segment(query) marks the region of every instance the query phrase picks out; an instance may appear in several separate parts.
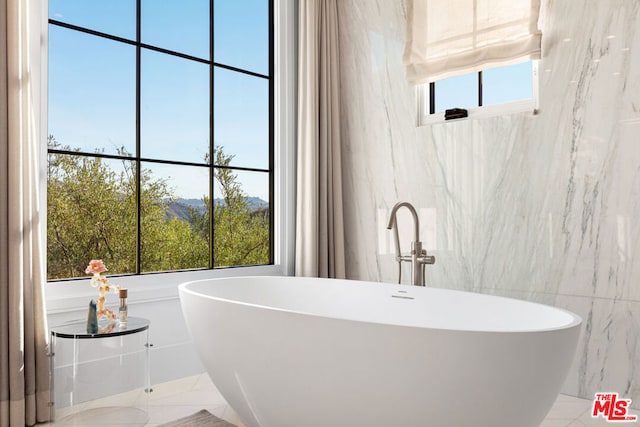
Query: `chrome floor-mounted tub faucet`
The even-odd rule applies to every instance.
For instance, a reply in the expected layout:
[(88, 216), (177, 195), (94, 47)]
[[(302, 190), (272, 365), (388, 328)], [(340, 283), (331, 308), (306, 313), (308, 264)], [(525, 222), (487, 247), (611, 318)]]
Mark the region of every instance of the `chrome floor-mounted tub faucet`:
[[(402, 273), (402, 262), (411, 262), (412, 278), (412, 285), (421, 286), (425, 286), (425, 265), (435, 263), (435, 257), (431, 255), (427, 255), (427, 250), (422, 248), (422, 243), (419, 238), (419, 219), (415, 209), (409, 202), (397, 202), (392, 209), (387, 227), (394, 230), (396, 259), (399, 270), (398, 283), (401, 283)], [(411, 246), (411, 255), (402, 255), (400, 248), (398, 227), (397, 226), (397, 211), (402, 207), (406, 207), (411, 212), (414, 222), (414, 239)]]

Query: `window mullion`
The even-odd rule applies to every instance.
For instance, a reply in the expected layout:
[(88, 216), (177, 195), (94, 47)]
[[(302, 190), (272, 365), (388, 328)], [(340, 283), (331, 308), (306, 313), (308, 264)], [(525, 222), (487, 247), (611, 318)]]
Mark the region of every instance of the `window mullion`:
[(435, 114), (435, 82), (430, 82), (429, 85), (429, 113), (431, 114)]
[(142, 218), (141, 199), (142, 201), (141, 193), (142, 189), (141, 182), (142, 173), (141, 156), (141, 64), (141, 0), (137, 0), (136, 3), (136, 133), (135, 137), (136, 141), (136, 151), (135, 155), (136, 173), (136, 265), (135, 270), (137, 275), (141, 273), (141, 228)]
[(483, 83), (482, 85), (483, 80), (482, 75), (482, 71), (478, 71), (478, 105), (479, 107), (483, 106)]
[(215, 180), (214, 167), (215, 162), (214, 153), (215, 146), (214, 143), (214, 128), (215, 124), (214, 113), (214, 79), (215, 75), (214, 56), (214, 0), (210, 0), (210, 22), (209, 26), (210, 46), (210, 62), (209, 66), (210, 70), (209, 90), (210, 102), (210, 132), (209, 136), (210, 140), (209, 155), (209, 240), (209, 268), (214, 268), (215, 259), (214, 258), (214, 236), (215, 232), (214, 227), (214, 178)]

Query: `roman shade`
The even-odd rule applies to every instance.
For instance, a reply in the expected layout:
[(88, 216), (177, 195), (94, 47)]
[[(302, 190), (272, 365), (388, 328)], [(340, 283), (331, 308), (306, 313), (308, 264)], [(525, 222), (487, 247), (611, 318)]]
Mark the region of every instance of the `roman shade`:
[(406, 66), (408, 81), (414, 84), (431, 82), (448, 77), (476, 72), (489, 67), (509, 65), (540, 58), (541, 48), (541, 33), (538, 28), (538, 21), (540, 10), (540, 0), (408, 0), (407, 33), (403, 60)]

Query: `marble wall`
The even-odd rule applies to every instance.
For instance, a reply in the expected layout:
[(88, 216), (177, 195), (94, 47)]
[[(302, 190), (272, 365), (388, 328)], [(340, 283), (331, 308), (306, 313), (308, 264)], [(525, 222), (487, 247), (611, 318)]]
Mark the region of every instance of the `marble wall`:
[(540, 114), (522, 113), (457, 121), (417, 127), (416, 90), (405, 81), (402, 59), (407, 6), (402, 0), (340, 0), (339, 7), (345, 213), (348, 276), (355, 279), (394, 282), (398, 278), (386, 223), (390, 208), (399, 200), (411, 201), (420, 211), (426, 243), (438, 262), (427, 270), (429, 286), (469, 290), (537, 301), (569, 309), (583, 317), (583, 333), (573, 367), (563, 392), (591, 399), (596, 391), (616, 391), (633, 399), (633, 407), (640, 405), (640, 2), (633, 0), (543, 0), (543, 56), (539, 68)]

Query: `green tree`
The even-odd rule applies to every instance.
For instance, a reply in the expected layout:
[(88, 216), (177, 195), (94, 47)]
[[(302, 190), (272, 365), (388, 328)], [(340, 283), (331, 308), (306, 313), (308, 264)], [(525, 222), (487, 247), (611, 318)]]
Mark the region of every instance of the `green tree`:
[[(102, 158), (93, 158), (62, 154), (49, 154), (48, 168), (47, 245), (48, 277), (51, 279), (73, 277), (84, 275), (84, 270), (90, 258), (103, 258), (113, 273), (123, 273), (135, 271), (135, 237), (136, 233), (135, 198), (135, 185), (132, 184), (133, 167), (125, 167), (123, 171), (117, 172), (108, 166)], [(49, 136), (49, 148), (69, 149), (61, 146), (54, 137)]]
[[(121, 159), (121, 167), (117, 167), (117, 161), (94, 157), (50, 153), (48, 165), (47, 258), (49, 279), (85, 276), (84, 269), (91, 258), (103, 258), (112, 274), (136, 272), (137, 192), (135, 162)], [(140, 215), (141, 239), (140, 243), (141, 271), (165, 271), (209, 267), (209, 211), (211, 204), (208, 197), (203, 197), (206, 210), (189, 209), (187, 221), (168, 215), (170, 205), (175, 202), (175, 196), (165, 180), (154, 178), (149, 170), (141, 170)], [(214, 204), (214, 266), (264, 264), (269, 262), (269, 225), (268, 210), (251, 211), (240, 183), (231, 169), (216, 168), (214, 176), (222, 191), (223, 202)], [(224, 155), (222, 148), (217, 148), (214, 154), (217, 165), (228, 166), (233, 156)], [(71, 151), (69, 147), (63, 146), (50, 135), (49, 148)], [(127, 156), (126, 151), (121, 148), (119, 154)]]
[[(217, 146), (214, 150), (214, 163), (218, 167), (214, 169), (214, 177), (221, 190), (222, 200), (214, 203), (214, 267), (267, 264), (270, 260), (269, 247), (269, 209), (260, 209), (252, 212), (247, 201), (247, 197), (237, 176), (229, 166), (234, 156), (225, 154), (222, 146)], [(209, 211), (211, 204), (207, 196), (202, 199), (207, 209), (204, 213), (194, 208), (189, 208), (189, 221), (197, 233), (208, 241), (209, 237)]]

